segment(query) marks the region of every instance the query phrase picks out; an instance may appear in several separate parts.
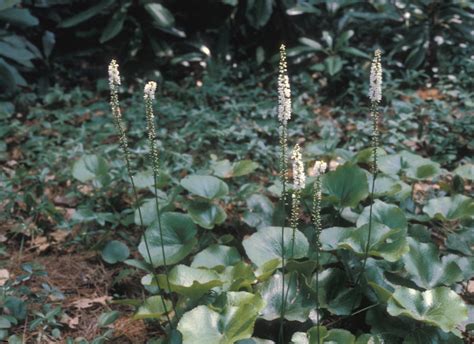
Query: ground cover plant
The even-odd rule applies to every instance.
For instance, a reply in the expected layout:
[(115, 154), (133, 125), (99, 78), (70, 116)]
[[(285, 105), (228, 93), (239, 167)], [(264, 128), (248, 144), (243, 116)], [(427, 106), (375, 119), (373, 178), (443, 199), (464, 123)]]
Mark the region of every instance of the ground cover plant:
[[(99, 78), (71, 89), (56, 85), (42, 96), (26, 91), (11, 100), (0, 102), (0, 309), (0, 340), (11, 343), (463, 343), (472, 342), (474, 285), (473, 234), (473, 137), (472, 58), (461, 53), (451, 65), (443, 64), (443, 48), (415, 59), (421, 50), (395, 50), (392, 45), (374, 44), (369, 51), (357, 36), (334, 40), (326, 32), (321, 51), (314, 40), (304, 39), (277, 50), (266, 67), (252, 61), (240, 63), (209, 58), (206, 67), (174, 81), (157, 73), (146, 73), (146, 79), (130, 77), (136, 73), (119, 68), (117, 61), (101, 65)], [(446, 18), (428, 23), (434, 29), (456, 14), (457, 4), (438, 10), (426, 4), (427, 13), (447, 11)], [(401, 74), (399, 64), (416, 61), (440, 69), (424, 71), (418, 66)], [(291, 11), (321, 10), (321, 5), (306, 4)], [(358, 60), (346, 54), (361, 42)], [(351, 6), (330, 12), (344, 16)], [(363, 18), (362, 11), (348, 17)], [(414, 22), (428, 19), (421, 14)]]

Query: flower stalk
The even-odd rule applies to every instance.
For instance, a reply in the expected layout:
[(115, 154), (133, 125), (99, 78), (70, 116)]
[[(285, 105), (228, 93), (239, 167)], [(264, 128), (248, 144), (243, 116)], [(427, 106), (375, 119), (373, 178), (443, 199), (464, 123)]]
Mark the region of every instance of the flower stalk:
[(365, 270), (369, 252), (372, 228), (372, 218), (374, 199), (375, 182), (377, 177), (378, 169), (378, 160), (379, 136), (379, 108), (382, 97), (382, 75), (381, 52), (378, 48), (374, 53), (374, 57), (371, 65), (370, 78), (369, 98), (370, 100), (370, 113), (372, 121), (372, 133), (371, 140), (372, 156), (371, 171), (373, 175), (371, 189), (371, 202), (369, 210), (369, 216), (368, 233), (363, 262), (360, 272), (356, 280), (355, 285), (359, 283), (361, 277)]
[[(142, 213), (138, 201), (138, 195), (133, 176), (133, 173), (130, 161), (130, 156), (128, 143), (128, 139), (126, 133), (126, 129), (123, 121), (118, 94), (119, 88), (121, 84), (121, 80), (119, 71), (119, 67), (116, 61), (112, 60), (108, 68), (110, 93), (111, 97), (110, 104), (116, 129), (119, 136), (119, 142), (124, 158), (132, 189), (134, 196), (134, 206), (138, 211), (141, 228), (145, 228)], [(145, 232), (143, 236), (144, 237), (145, 245), (149, 261), (152, 262), (151, 255), (146, 234)], [(166, 309), (166, 304), (163, 295), (160, 295), (165, 311)], [(172, 328), (172, 324), (168, 312), (166, 312), (167, 320)], [(155, 271), (153, 269), (152, 274), (156, 282), (158, 279)]]
[[(166, 278), (167, 288), (171, 291), (168, 268), (165, 251), (161, 220), (161, 211), (159, 205), (157, 185), (160, 171), (159, 154), (155, 141), (156, 135), (154, 110), (153, 109), (153, 102), (155, 98), (155, 94), (157, 85), (155, 81), (149, 81), (144, 88), (144, 93), (145, 109), (147, 130), (150, 153), (150, 159), (152, 164), (152, 168), (154, 181), (154, 194), (157, 217), (161, 246), (161, 250), (163, 258), (163, 266)], [(174, 302), (171, 300), (174, 313), (177, 314)], [(167, 307), (163, 301), (164, 311), (168, 314)]]
[[(278, 82), (278, 109), (279, 131), (280, 156), (279, 163), (279, 172), (282, 184), (282, 188), (281, 199), (283, 207), (283, 213), (286, 214), (286, 188), (288, 180), (288, 158), (287, 154), (288, 148), (287, 144), (288, 140), (288, 135), (287, 124), (291, 117), (291, 91), (287, 69), (286, 50), (285, 45), (280, 45), (280, 56)], [(286, 271), (284, 234), (285, 228), (285, 220), (283, 220), (281, 228), (281, 248), (282, 270), (282, 290), (281, 299), (279, 340), (282, 344), (284, 340), (284, 333), (283, 329), (285, 310), (285, 269)]]
[(316, 273), (316, 300), (317, 322), (317, 340), (318, 344), (320, 344), (320, 314), (319, 291), (319, 279), (320, 257), (321, 244), (320, 241), (320, 235), (322, 230), (321, 209), (322, 195), (322, 191), (321, 176), (326, 172), (327, 164), (323, 161), (316, 161), (312, 171), (314, 176), (316, 177), (313, 190), (313, 198), (312, 219), (315, 230), (316, 261), (317, 270)]

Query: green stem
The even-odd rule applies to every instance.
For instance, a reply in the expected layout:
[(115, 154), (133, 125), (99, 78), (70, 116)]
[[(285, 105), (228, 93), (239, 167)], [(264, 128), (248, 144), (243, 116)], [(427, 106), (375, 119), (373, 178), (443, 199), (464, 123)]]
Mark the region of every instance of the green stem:
[[(132, 186), (133, 191), (135, 200), (135, 207), (137, 208), (139, 215), (141, 227), (145, 228), (140, 206), (138, 204), (138, 193), (137, 193), (133, 177), (129, 170), (129, 175)], [(147, 237), (146, 232), (145, 230), (143, 236), (148, 258), (152, 267), (152, 273), (154, 280), (155, 278), (156, 283), (158, 283), (158, 277), (153, 266), (151, 255)], [(166, 316), (171, 328), (173, 328), (173, 327), (166, 305), (165, 300), (160, 287), (160, 296), (166, 315)]]
[(370, 245), (372, 226), (372, 216), (373, 212), (374, 196), (375, 181), (377, 176), (376, 172), (373, 177), (372, 183), (371, 194), (371, 203), (369, 209), (369, 223), (367, 241), (366, 245), (365, 250), (364, 258), (361, 270), (356, 280), (355, 284), (356, 286), (359, 282), (363, 273), (364, 273), (368, 256)]
[[(138, 203), (138, 195), (134, 181), (129, 157), (127, 138), (126, 133), (121, 121), (121, 115), (119, 106), (118, 93), (117, 89), (113, 86), (111, 89), (111, 98), (112, 110), (114, 117), (116, 127), (119, 134), (120, 144), (123, 153), (126, 166), (129, 177), (131, 183), (134, 196), (134, 203), (135, 207), (138, 211), (140, 222), (141, 227), (145, 228), (142, 214), (141, 209)], [(151, 257), (146, 231), (144, 231), (143, 235), (148, 258), (152, 267), (152, 275), (157, 284), (158, 282), (157, 274), (154, 269)], [(161, 300), (164, 308), (166, 310), (166, 306), (164, 298), (162, 294), (160, 293)], [(172, 324), (168, 312), (166, 311), (166, 316), (172, 329)]]
[(282, 127), (282, 131), (280, 134), (280, 144), (281, 148), (280, 167), (280, 172), (282, 183), (282, 192), (281, 196), (283, 208), (282, 212), (285, 216), (282, 222), (281, 233), (281, 247), (282, 269), (282, 288), (281, 303), (280, 318), (279, 339), (279, 343), (284, 344), (284, 318), (286, 307), (285, 302), (285, 270), (286, 266), (285, 259), (285, 252), (284, 235), (286, 215), (286, 184), (287, 178), (286, 157), (287, 151), (286, 136), (287, 134), (286, 125)]
[[(157, 216), (159, 231), (160, 234), (161, 248), (163, 259), (165, 273), (168, 290), (171, 292), (171, 288), (169, 278), (168, 266), (167, 264), (165, 251), (164, 246), (164, 242), (162, 229), (161, 218), (161, 211), (159, 207), (158, 197), (157, 192), (157, 177), (158, 177), (156, 172), (155, 170), (153, 171), (154, 177), (155, 203), (156, 205)], [(171, 298), (172, 307), (175, 314), (177, 317), (176, 307), (175, 309), (175, 304)], [(165, 305), (164, 304), (164, 309), (167, 314), (167, 309)]]

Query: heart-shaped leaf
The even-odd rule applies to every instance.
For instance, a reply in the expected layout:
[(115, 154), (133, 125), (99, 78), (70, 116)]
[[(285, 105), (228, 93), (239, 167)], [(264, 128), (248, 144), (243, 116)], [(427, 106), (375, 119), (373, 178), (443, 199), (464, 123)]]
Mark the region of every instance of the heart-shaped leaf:
[(440, 260), (438, 250), (436, 246), (432, 244), (418, 242), (418, 241), (412, 238), (408, 237), (408, 241), (410, 249), (409, 252), (402, 257), (406, 269), (411, 276), (412, 281), (422, 288), (429, 289), (437, 286), (444, 285), (449, 286), (463, 279), (463, 275), (461, 270), (457, 264), (453, 261), (444, 257)]
[(196, 201), (192, 201), (189, 205), (187, 210), (193, 221), (197, 224), (204, 228), (209, 229), (213, 229), (215, 226), (223, 223), (227, 217), (227, 215), (225, 211), (220, 205), (208, 202)]
[(359, 202), (367, 197), (368, 191), (367, 177), (363, 170), (356, 166), (347, 163), (347, 164), (338, 167), (335, 171), (324, 174), (322, 184), (324, 193), (328, 194), (328, 199), (339, 207), (355, 207)]
[(472, 198), (462, 195), (457, 195), (453, 197), (443, 197), (429, 200), (427, 204), (422, 211), (432, 218), (433, 218), (445, 221), (450, 220), (457, 220), (465, 218), (469, 218), (474, 216), (474, 201)]
[(247, 224), (252, 227), (259, 228), (264, 227), (271, 226), (273, 217), (274, 209), (273, 203), (269, 200), (266, 196), (258, 194), (254, 194), (246, 199), (247, 209), (243, 216), (243, 221)]
[[(260, 266), (273, 259), (281, 259), (282, 251), (282, 246), (281, 227), (265, 227), (243, 240), (243, 245), (247, 255), (255, 265)], [(295, 238), (294, 249), (292, 253), (292, 244), (293, 230), (285, 226), (283, 235), (285, 254), (286, 259), (292, 258), (297, 259), (306, 257), (309, 246), (308, 240), (306, 238), (299, 230), (295, 230)]]
[(474, 164), (466, 164), (461, 166), (460, 166), (453, 172), (457, 175), (465, 179), (472, 180), (470, 181), (474, 180)]
[(388, 302), (387, 307), (388, 313), (393, 316), (398, 316), (402, 315), (434, 326), (440, 327), (443, 331), (448, 332), (454, 330), (456, 326), (467, 319), (467, 308), (462, 299), (453, 291), (446, 287), (440, 287), (422, 292), (417, 290), (404, 287), (397, 287)]
[[(320, 307), (328, 309), (331, 313), (338, 315), (349, 315), (355, 306), (356, 308), (360, 302), (360, 293), (353, 289), (347, 287), (348, 283), (346, 275), (342, 270), (335, 268), (330, 268), (313, 274), (310, 280), (305, 281), (314, 299), (319, 298)], [(318, 285), (318, 289), (316, 289), (316, 277), (319, 277)]]
[[(371, 234), (369, 248), (369, 255), (377, 257), (381, 257), (391, 262), (399, 260), (401, 256), (409, 250), (406, 239), (406, 229), (391, 229), (387, 226), (376, 222), (373, 222), (371, 230)], [(334, 227), (323, 230), (320, 237), (323, 250), (349, 249), (358, 254), (365, 254), (366, 245), (368, 237), (369, 228), (369, 224), (365, 224), (361, 227), (357, 228)]]
[[(139, 307), (138, 312), (134, 315), (133, 319), (158, 319), (162, 316), (168, 311), (169, 312), (172, 308), (171, 301), (165, 299), (163, 303), (162, 297), (158, 295), (154, 295), (146, 299), (143, 305)], [(164, 310), (166, 306), (166, 311)]]
[(111, 181), (108, 171), (109, 168), (106, 160), (99, 156), (95, 155), (83, 155), (79, 160), (74, 163), (72, 171), (73, 177), (77, 179), (82, 182), (93, 181), (99, 186), (103, 186), (108, 184)]
[(241, 261), (233, 266), (229, 266), (224, 269), (220, 274), (220, 278), (224, 283), (222, 289), (226, 291), (238, 291), (242, 289), (252, 290), (252, 284), (258, 282), (251, 266), (244, 262)]
[(184, 314), (178, 324), (178, 330), (183, 334), (183, 344), (189, 343), (196, 344), (209, 344), (213, 343), (226, 344), (232, 344), (240, 340), (252, 337), (254, 325), (259, 312), (263, 307), (264, 303), (260, 297), (246, 292), (228, 292), (226, 296), (226, 304), (220, 312), (207, 306), (199, 306)]
[[(391, 229), (407, 230), (407, 221), (403, 211), (397, 206), (385, 203), (376, 199), (372, 207), (372, 221), (381, 224), (385, 225)], [(369, 223), (370, 215), (370, 206), (367, 206), (364, 210), (359, 217), (357, 221), (357, 227), (360, 227), (364, 225)]]
[(102, 257), (107, 263), (112, 264), (119, 262), (125, 261), (129, 256), (130, 252), (127, 246), (122, 241), (113, 240), (108, 242), (102, 251)]
[[(163, 238), (164, 250), (167, 264), (174, 264), (180, 261), (190, 253), (197, 242), (196, 236), (197, 230), (196, 226), (188, 215), (180, 213), (168, 212), (162, 214), (161, 219), (161, 228), (162, 232), (160, 235), (160, 229), (158, 222), (154, 222), (145, 232), (153, 266), (159, 266), (164, 265), (164, 258), (162, 253), (161, 240), (161, 235)], [(143, 258), (150, 264), (147, 247), (143, 235), (138, 249)]]
[(191, 193), (209, 200), (222, 197), (228, 194), (228, 188), (227, 184), (218, 178), (213, 176), (201, 175), (190, 175), (181, 180), (181, 186)]
[(222, 245), (212, 245), (200, 252), (194, 257), (191, 267), (201, 267), (210, 268), (231, 266), (239, 262), (241, 259), (240, 255), (236, 248)]
[[(163, 289), (174, 292), (188, 297), (192, 299), (197, 299), (213, 288), (223, 284), (219, 277), (218, 273), (212, 270), (206, 269), (191, 268), (185, 265), (176, 265), (169, 273), (170, 290), (169, 290), (166, 275), (162, 274), (158, 275), (158, 286)], [(157, 285), (153, 281), (153, 276), (150, 273), (142, 278), (142, 285)]]
[(297, 332), (293, 334), (291, 343), (294, 344), (355, 344), (355, 336), (350, 333), (349, 331), (341, 329), (332, 329), (328, 331), (324, 326), (319, 326), (319, 337), (318, 334), (318, 327), (314, 326), (305, 333), (303, 332)]
[[(306, 321), (311, 311), (315, 306), (315, 301), (307, 295), (301, 286), (296, 273), (286, 274), (284, 280), (284, 290), (286, 294), (287, 292), (285, 311), (285, 319), (292, 321), (297, 321), (302, 322)], [(261, 314), (261, 318), (270, 321), (280, 318), (282, 305), (282, 274), (278, 272), (272, 276), (269, 280), (260, 285), (259, 291), (266, 305)]]
[(380, 157), (378, 166), (381, 171), (388, 175), (398, 175), (401, 171), (405, 173), (407, 177), (418, 180), (431, 178), (440, 174), (440, 165), (437, 163), (407, 151), (402, 151), (401, 153), (397, 154), (388, 155)]

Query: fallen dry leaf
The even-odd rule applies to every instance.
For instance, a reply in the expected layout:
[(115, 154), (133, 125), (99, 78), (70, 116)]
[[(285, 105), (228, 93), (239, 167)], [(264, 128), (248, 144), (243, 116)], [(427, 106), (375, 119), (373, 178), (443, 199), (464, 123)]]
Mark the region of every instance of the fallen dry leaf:
[(95, 304), (100, 304), (105, 306), (107, 303), (109, 301), (113, 298), (109, 296), (101, 296), (103, 297), (92, 298), (94, 299), (89, 298), (85, 298), (77, 300), (72, 303), (73, 306), (79, 309), (84, 309), (92, 307)]
[(52, 231), (51, 235), (54, 240), (59, 243), (65, 241), (65, 240), (68, 236), (70, 233), (69, 231), (61, 230), (57, 230), (53, 232)]
[(0, 269), (0, 286), (3, 286), (10, 277), (9, 271), (6, 269)]
[(468, 286), (467, 288), (468, 292), (474, 294), (474, 281), (472, 280), (468, 282)]

